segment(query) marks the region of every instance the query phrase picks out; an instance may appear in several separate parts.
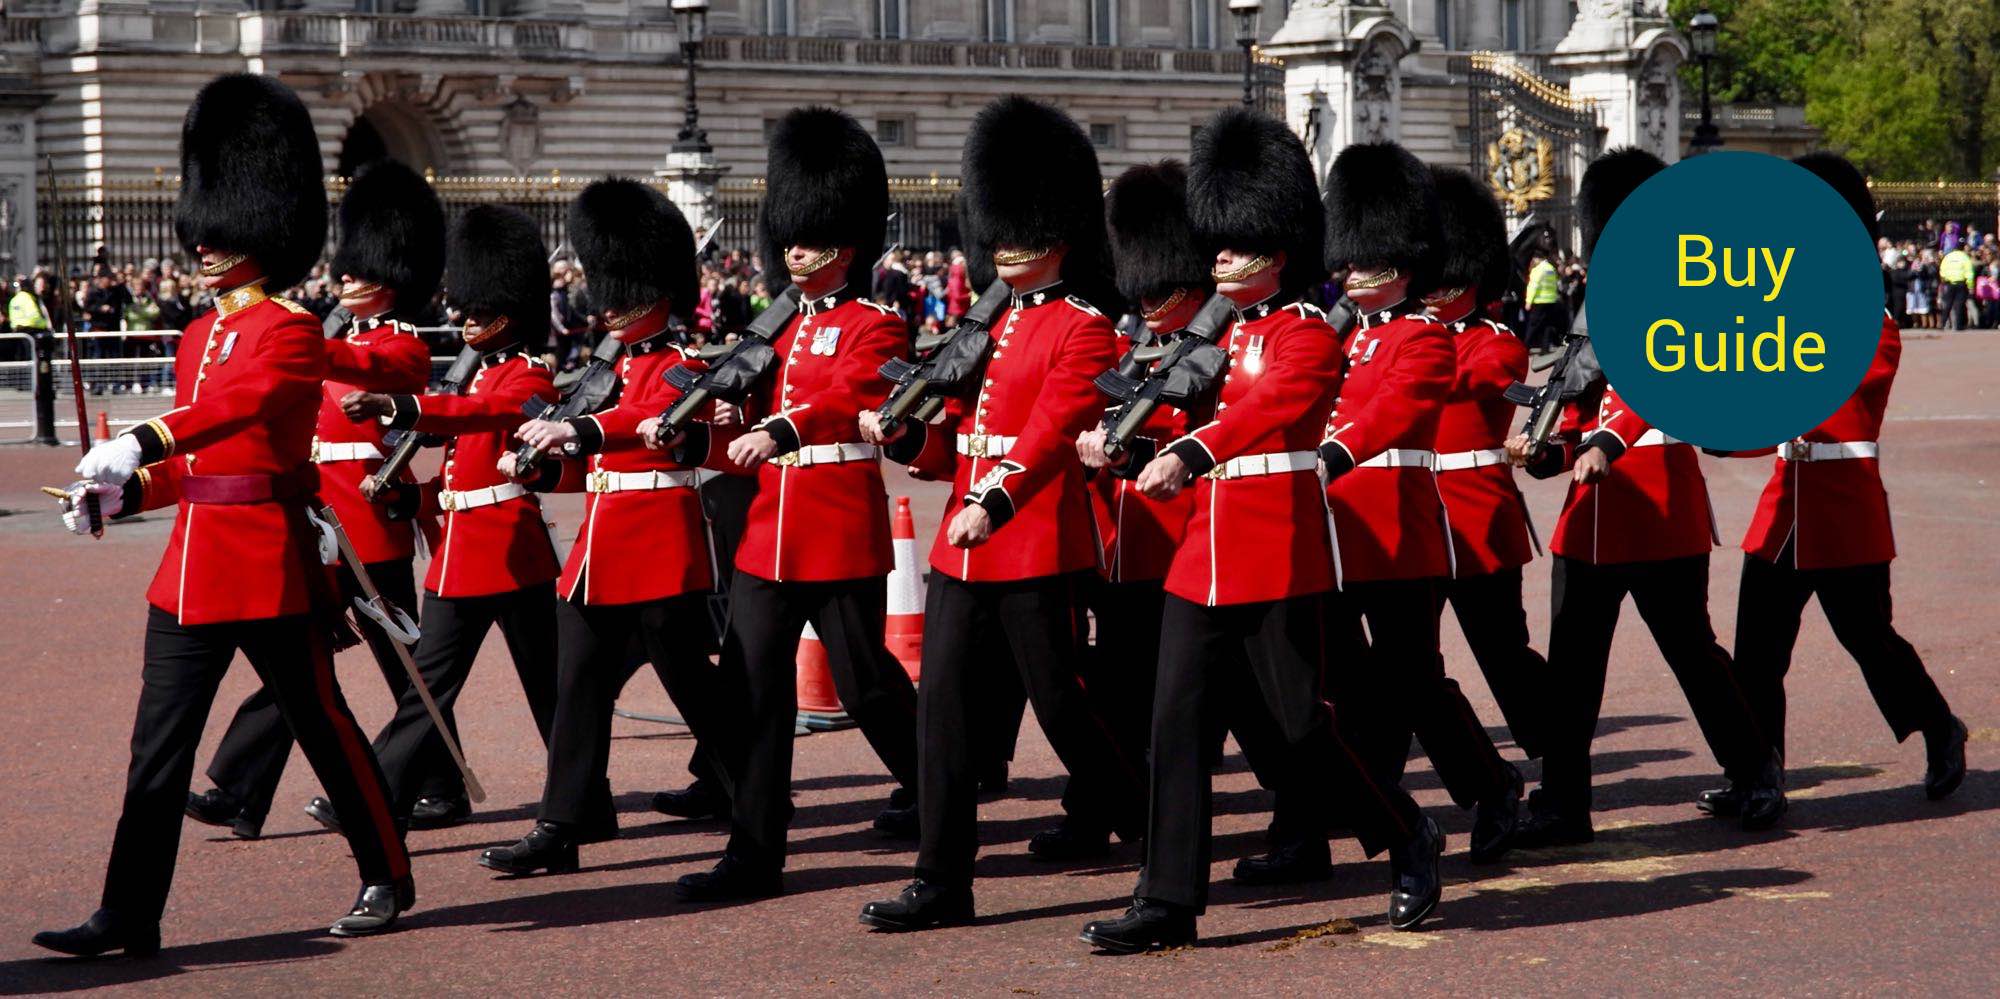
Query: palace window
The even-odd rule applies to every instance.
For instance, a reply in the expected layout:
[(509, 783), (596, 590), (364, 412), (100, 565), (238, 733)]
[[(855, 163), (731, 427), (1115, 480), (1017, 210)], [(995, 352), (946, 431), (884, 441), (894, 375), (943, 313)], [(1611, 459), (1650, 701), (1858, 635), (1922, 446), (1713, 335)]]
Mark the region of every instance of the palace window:
[(1090, 20), (1089, 27), (1089, 43), (1095, 45), (1116, 45), (1118, 41), (1117, 34), (1118, 8), (1117, 0), (1090, 0), (1089, 7)]
[(1116, 122), (1091, 122), (1088, 127), (1089, 138), (1093, 146), (1100, 149), (1118, 149), (1119, 128)]
[(1014, 0), (983, 0), (984, 4), (985, 40), (989, 42), (1014, 42)]
[(908, 13), (908, 0), (877, 0), (878, 22), (878, 37), (885, 39), (901, 39), (907, 37)]
[(1216, 46), (1215, 21), (1216, 7), (1215, 0), (1190, 0), (1190, 47), (1196, 49), (1212, 48)]
[(766, 0), (767, 34), (773, 36), (788, 36), (794, 34), (796, 17), (795, 0)]
[(1452, 49), (1451, 38), (1451, 18), (1452, 0), (1436, 0), (1435, 7), (1435, 30), (1440, 43), (1440, 48), (1448, 51)]
[(1509, 51), (1519, 51), (1523, 46), (1522, 0), (1503, 0), (1503, 34), (1504, 48)]
[(876, 121), (875, 135), (878, 145), (883, 148), (906, 147), (912, 144), (913, 119), (906, 116), (879, 116)]

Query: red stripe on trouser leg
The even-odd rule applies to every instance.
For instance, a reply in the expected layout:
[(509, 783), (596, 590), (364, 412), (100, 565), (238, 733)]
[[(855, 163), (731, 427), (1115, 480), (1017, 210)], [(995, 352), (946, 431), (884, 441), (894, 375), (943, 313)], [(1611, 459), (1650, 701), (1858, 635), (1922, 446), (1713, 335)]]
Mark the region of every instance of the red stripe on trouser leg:
[(359, 728), (337, 693), (332, 658), (324, 642), (315, 638), (309, 643), (314, 672), (314, 688), (335, 738), (348, 762), (354, 784), (369, 813), (369, 820), (376, 831), (383, 856), (393, 878), (402, 879), (410, 876), (410, 863), (404, 842), (398, 834), (379, 779), (372, 779), (378, 768), (371, 749), (362, 740)]

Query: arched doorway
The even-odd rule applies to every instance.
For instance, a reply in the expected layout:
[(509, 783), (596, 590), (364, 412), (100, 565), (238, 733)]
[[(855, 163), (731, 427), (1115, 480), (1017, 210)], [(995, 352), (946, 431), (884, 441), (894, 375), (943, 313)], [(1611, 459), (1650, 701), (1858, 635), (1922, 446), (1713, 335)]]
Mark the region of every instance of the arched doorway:
[(444, 141), (437, 127), (423, 111), (404, 104), (385, 102), (369, 106), (350, 126), (342, 145), (337, 168), (340, 175), (351, 176), (361, 166), (376, 159), (393, 158), (418, 171), (430, 170), (440, 174), (450, 172)]

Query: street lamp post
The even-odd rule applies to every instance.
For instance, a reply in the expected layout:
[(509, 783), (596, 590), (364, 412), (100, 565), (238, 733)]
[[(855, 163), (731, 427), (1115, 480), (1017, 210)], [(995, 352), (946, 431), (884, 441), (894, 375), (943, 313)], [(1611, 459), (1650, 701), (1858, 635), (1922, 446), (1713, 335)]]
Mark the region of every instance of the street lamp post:
[(1253, 51), (1258, 39), (1258, 23), (1263, 0), (1229, 0), (1227, 7), (1236, 22), (1236, 41), (1242, 47), (1244, 55), (1243, 105), (1251, 108), (1256, 102), (1256, 87)]
[(710, 7), (709, 0), (672, 0), (671, 9), (677, 23), (686, 76), (684, 106), (684, 122), (672, 147), (675, 152), (706, 154), (713, 152), (705, 132), (699, 125), (696, 86), (699, 51), (705, 36), (706, 18)]
[(1708, 9), (1704, 8), (1691, 18), (1688, 27), (1693, 52), (1701, 67), (1701, 123), (1696, 129), (1690, 145), (1690, 155), (1699, 155), (1721, 147), (1723, 143), (1713, 119), (1711, 100), (1711, 65), (1716, 55), (1719, 24), (1717, 17)]

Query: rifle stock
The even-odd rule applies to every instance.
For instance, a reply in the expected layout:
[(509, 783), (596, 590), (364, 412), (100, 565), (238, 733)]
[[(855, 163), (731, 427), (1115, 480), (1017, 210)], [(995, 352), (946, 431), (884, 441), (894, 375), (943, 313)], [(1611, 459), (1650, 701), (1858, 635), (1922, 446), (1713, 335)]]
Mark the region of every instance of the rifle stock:
[(715, 400), (732, 401), (739, 399), (769, 371), (777, 356), (771, 344), (798, 312), (802, 292), (793, 284), (752, 321), (737, 342), (715, 358), (712, 364), (697, 372), (682, 365), (669, 369), (662, 377), (684, 394), (659, 416), (660, 425), (654, 441), (663, 444), (678, 435), (706, 405)]
[[(414, 431), (404, 434), (389, 456), (371, 478), (370, 491), (377, 494), (398, 478), (425, 444), (426, 435)], [(482, 355), (471, 346), (463, 347), (439, 385), (445, 394), (459, 394), (468, 382)]]
[(989, 332), (994, 319), (1012, 301), (1012, 289), (1002, 280), (992, 282), (950, 334), (935, 341), (935, 346), (925, 353), (922, 340), (917, 344), (922, 358), (916, 361), (894, 360), (882, 366), (881, 375), (893, 383), (892, 391), (878, 410), (884, 432), (891, 433), (906, 420), (928, 421), (942, 408), (945, 394), (954, 390), (982, 363), (993, 342)]
[[(529, 405), (537, 409), (537, 413), (529, 414), (532, 419), (563, 421), (595, 412), (608, 402), (618, 386), (616, 365), (624, 343), (607, 333), (597, 344), (585, 369), (555, 405), (536, 405), (533, 399)], [(547, 452), (542, 448), (525, 444), (515, 450), (515, 468), (524, 472), (540, 462)]]

